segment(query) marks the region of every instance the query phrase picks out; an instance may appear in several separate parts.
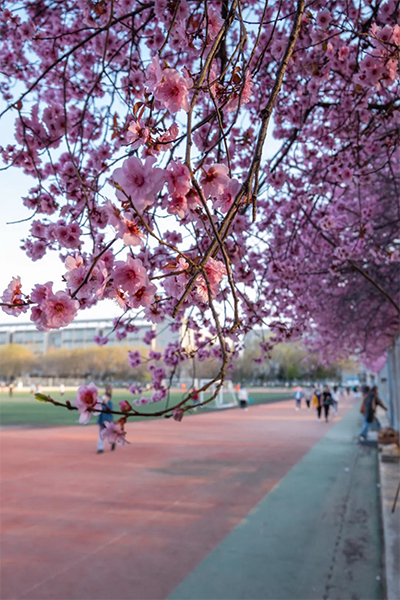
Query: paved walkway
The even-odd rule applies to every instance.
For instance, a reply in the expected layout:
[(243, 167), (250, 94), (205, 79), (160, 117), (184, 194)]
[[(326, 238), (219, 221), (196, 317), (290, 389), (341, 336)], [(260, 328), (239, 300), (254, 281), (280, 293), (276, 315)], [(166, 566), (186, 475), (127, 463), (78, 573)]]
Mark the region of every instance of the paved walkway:
[[(2, 525), (1, 552), (3, 567), (1, 596), (3, 600), (103, 600), (189, 598), (319, 598), (340, 599), (353, 574), (363, 584), (345, 598), (381, 599), (379, 547), (375, 516), (376, 488), (375, 449), (358, 447), (352, 439), (358, 426), (358, 414), (352, 411), (338, 424), (317, 423), (313, 411), (295, 412), (291, 401), (253, 407), (246, 413), (236, 410), (185, 418), (181, 424), (167, 420), (134, 423), (129, 428), (130, 446), (100, 455), (95, 455), (96, 427), (84, 427), (2, 432), (1, 463), (3, 480), (1, 488)], [(360, 595), (367, 588), (370, 595)]]
[(216, 599), (327, 600), (373, 600), (382, 598), (381, 534), (380, 527), (379, 491), (377, 487), (377, 458), (375, 449), (354, 444), (354, 434), (360, 424), (357, 407), (329, 432), (281, 481), (242, 522), (170, 596), (169, 600)]

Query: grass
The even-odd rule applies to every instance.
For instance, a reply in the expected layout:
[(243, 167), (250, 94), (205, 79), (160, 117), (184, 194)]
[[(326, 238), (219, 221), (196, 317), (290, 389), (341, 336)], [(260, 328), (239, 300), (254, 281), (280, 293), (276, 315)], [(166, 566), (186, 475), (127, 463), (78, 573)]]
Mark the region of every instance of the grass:
[[(77, 411), (71, 411), (42, 402), (37, 401), (32, 394), (25, 392), (15, 392), (12, 398), (5, 394), (0, 395), (0, 425), (5, 426), (30, 426), (39, 427), (56, 426), (77, 425), (79, 416)], [(249, 407), (255, 404), (263, 404), (286, 399), (290, 396), (290, 392), (253, 392), (249, 389), (249, 395), (253, 400)], [(114, 409), (118, 409), (118, 402), (125, 399), (132, 401), (133, 397), (128, 391), (120, 390), (115, 390), (113, 394)], [(59, 392), (50, 392), (51, 397), (55, 400), (64, 402), (68, 399), (72, 404), (76, 393), (68, 390), (62, 398)], [(158, 403), (139, 407), (142, 412), (150, 413), (164, 409), (166, 405), (166, 400)], [(179, 392), (171, 392), (169, 406), (175, 404), (183, 395)], [(197, 414), (215, 409), (205, 407), (198, 409)], [(97, 423), (94, 416), (90, 423)], [(148, 417), (138, 417), (134, 420), (144, 419)]]

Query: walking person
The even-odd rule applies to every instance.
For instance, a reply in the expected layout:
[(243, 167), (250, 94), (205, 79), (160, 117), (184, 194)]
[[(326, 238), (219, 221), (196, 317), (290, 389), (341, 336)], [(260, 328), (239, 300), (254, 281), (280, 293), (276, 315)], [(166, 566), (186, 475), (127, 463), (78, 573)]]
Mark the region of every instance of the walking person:
[(65, 386), (62, 382), (60, 386), (60, 394), (63, 398), (65, 391)]
[(360, 433), (359, 440), (364, 442), (367, 438), (369, 428), (371, 424), (375, 421), (377, 425), (378, 429), (380, 429), (380, 424), (378, 420), (375, 415), (378, 404), (387, 412), (388, 408), (382, 401), (379, 397), (378, 390), (377, 386), (374, 386), (368, 390), (368, 387), (365, 394), (361, 405), (360, 412), (363, 416), (363, 427)]
[[(109, 412), (107, 412), (107, 409), (111, 411), (113, 409), (112, 398), (112, 387), (107, 385), (105, 393), (102, 398), (102, 404), (101, 411), (98, 417), (99, 432), (99, 436), (97, 444), (97, 453), (100, 454), (104, 452), (104, 448), (105, 446), (104, 441), (101, 436), (101, 433), (106, 426), (105, 423), (113, 421), (113, 415)], [(114, 451), (115, 449), (115, 443), (111, 443), (111, 450)]]
[(339, 390), (338, 386), (334, 386), (332, 390), (331, 391), (332, 403), (333, 411), (335, 415), (338, 413), (339, 397)]
[(318, 386), (316, 386), (312, 400), (312, 406), (316, 408), (318, 421), (321, 422), (322, 402), (322, 396), (321, 391)]
[(294, 389), (295, 409), (297, 411), (301, 409), (301, 401), (304, 394), (303, 395), (303, 390), (300, 386), (296, 386)]
[(330, 389), (328, 385), (324, 385), (324, 390), (322, 393), (322, 402), (324, 410), (325, 422), (328, 422), (329, 417), (329, 413), (330, 407), (333, 403), (333, 401)]
[(246, 388), (243, 388), (241, 386), (238, 392), (238, 397), (240, 408), (247, 411), (248, 409), (248, 393)]
[(305, 399), (308, 410), (310, 408), (311, 402), (313, 395), (313, 391), (311, 387), (309, 386), (308, 386), (305, 391)]

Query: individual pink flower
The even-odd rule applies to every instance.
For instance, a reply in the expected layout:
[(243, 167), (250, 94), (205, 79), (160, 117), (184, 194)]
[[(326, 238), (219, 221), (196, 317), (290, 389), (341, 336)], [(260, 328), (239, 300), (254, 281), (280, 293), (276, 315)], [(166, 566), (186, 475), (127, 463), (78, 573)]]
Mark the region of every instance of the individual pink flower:
[(130, 297), (129, 304), (132, 308), (137, 308), (140, 306), (148, 307), (154, 300), (154, 296), (158, 288), (153, 284), (147, 281), (147, 284), (138, 289), (138, 291)]
[(98, 389), (93, 383), (89, 383), (91, 384), (81, 386), (78, 388), (77, 393), (75, 400), (75, 404), (77, 407), (80, 414), (79, 421), (80, 423), (84, 424), (88, 423), (92, 414), (98, 414), (101, 409), (101, 403), (98, 397)]
[(164, 321), (165, 316), (157, 306), (153, 304), (147, 307), (144, 312), (144, 317), (148, 320), (153, 323), (160, 323)]
[(175, 194), (186, 195), (191, 187), (190, 178), (190, 174), (189, 170), (186, 165), (180, 162), (176, 161), (171, 161), (167, 169), (167, 186), (170, 194)]
[(119, 407), (122, 412), (128, 412), (132, 410), (132, 406), (131, 405), (128, 401), (124, 400), (119, 402)]
[(123, 425), (121, 421), (116, 422), (105, 422), (104, 427), (101, 432), (100, 435), (103, 440), (107, 440), (111, 444), (124, 445), (130, 443), (125, 439), (126, 433), (123, 428)]
[(93, 339), (94, 343), (100, 346), (103, 346), (108, 344), (109, 338), (107, 337), (103, 337), (99, 335), (95, 335)]
[(72, 256), (73, 255), (68, 255), (65, 260), (64, 263), (67, 270), (72, 270), (84, 266), (84, 262), (82, 256), (81, 256), (77, 253), (76, 253)]
[(13, 277), (7, 288), (5, 290), (2, 296), (2, 301), (9, 304), (15, 306), (3, 306), (2, 308), (4, 312), (10, 315), (16, 316), (16, 317), (28, 310), (28, 306), (23, 304), (25, 304), (24, 296), (22, 293), (22, 286), (20, 277)]
[(30, 296), (33, 303), (37, 303), (41, 304), (48, 297), (52, 294), (52, 288), (53, 282), (48, 282), (42, 285), (38, 284), (34, 287), (32, 291)]
[(152, 57), (150, 65), (146, 68), (146, 86), (150, 91), (154, 92), (157, 87), (160, 83), (162, 78), (162, 71), (159, 60), (158, 55)]
[(224, 189), (228, 187), (230, 180), (228, 173), (228, 167), (222, 164), (215, 163), (206, 170), (205, 169), (202, 177), (200, 182), (202, 186), (205, 197), (207, 198), (210, 196), (215, 196), (223, 193)]
[(173, 194), (170, 199), (167, 203), (167, 213), (176, 215), (182, 219), (184, 218), (188, 208), (187, 199), (185, 195), (177, 194)]
[(109, 200), (108, 199), (106, 203), (104, 206), (104, 210), (108, 218), (108, 222), (112, 227), (117, 228), (119, 225), (121, 221), (122, 217), (121, 210), (120, 210)]
[(175, 69), (167, 68), (162, 71), (162, 79), (160, 84), (154, 89), (154, 95), (156, 99), (163, 103), (164, 107), (168, 109), (173, 114), (182, 109), (187, 112), (189, 111), (188, 94), (188, 80), (180, 75)]
[(331, 21), (332, 17), (331, 13), (328, 9), (324, 9), (320, 11), (319, 11), (316, 18), (317, 25), (323, 30), (327, 29)]
[(127, 140), (129, 144), (131, 144), (132, 149), (137, 149), (142, 145), (146, 144), (149, 137), (150, 131), (148, 127), (143, 127), (140, 123), (140, 119), (136, 120), (133, 120), (130, 124), (128, 128), (127, 135)]
[(182, 408), (178, 408), (173, 411), (173, 418), (174, 420), (179, 422), (182, 421), (183, 415), (184, 417), (184, 412)]
[(126, 262), (121, 261), (115, 262), (114, 279), (114, 283), (117, 288), (119, 287), (124, 291), (132, 295), (133, 295), (139, 290), (147, 284), (147, 274), (140, 259), (135, 259), (129, 254)]
[(113, 174), (114, 181), (123, 191), (117, 188), (116, 192), (117, 198), (125, 203), (128, 197), (137, 210), (141, 212), (148, 206), (153, 204), (157, 194), (163, 187), (165, 180), (165, 175), (163, 170), (153, 166), (156, 160), (156, 157), (148, 157), (144, 163), (137, 157), (130, 157), (124, 161), (122, 167), (115, 170)]
[(229, 183), (228, 187), (225, 188), (221, 194), (217, 196), (213, 203), (216, 208), (218, 208), (223, 212), (227, 212), (231, 206), (240, 188), (240, 183), (236, 179), (232, 179)]
[(205, 280), (203, 276), (201, 274), (196, 280), (196, 291), (202, 302), (206, 303), (207, 301), (208, 303), (209, 297), (208, 288)]
[(46, 326), (51, 329), (56, 329), (67, 326), (68, 324), (72, 322), (76, 315), (79, 308), (79, 302), (73, 299), (66, 293), (62, 291), (59, 291), (54, 294), (49, 295), (43, 303), (39, 307), (45, 315), (46, 321)]
[(44, 238), (48, 237), (46, 235), (46, 225), (40, 221), (36, 220), (32, 222), (31, 229), (31, 234), (35, 237)]
[(215, 294), (218, 285), (222, 279), (227, 273), (226, 268), (222, 261), (214, 260), (213, 258), (209, 258), (205, 268), (211, 289)]

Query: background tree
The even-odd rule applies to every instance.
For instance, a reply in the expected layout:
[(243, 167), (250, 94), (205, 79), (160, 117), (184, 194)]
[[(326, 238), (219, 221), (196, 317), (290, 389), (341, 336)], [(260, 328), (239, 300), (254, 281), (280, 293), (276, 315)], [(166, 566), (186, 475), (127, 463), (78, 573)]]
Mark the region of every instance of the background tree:
[(20, 376), (29, 375), (38, 363), (31, 350), (25, 346), (22, 346), (18, 344), (8, 344), (0, 347), (0, 377), (6, 380), (10, 380)]

